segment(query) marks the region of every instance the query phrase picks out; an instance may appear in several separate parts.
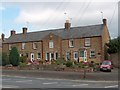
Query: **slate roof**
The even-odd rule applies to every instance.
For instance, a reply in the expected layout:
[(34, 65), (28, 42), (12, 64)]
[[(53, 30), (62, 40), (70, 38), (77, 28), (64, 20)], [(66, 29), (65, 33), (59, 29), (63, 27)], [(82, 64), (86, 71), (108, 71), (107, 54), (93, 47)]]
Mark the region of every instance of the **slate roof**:
[(6, 40), (5, 39), (4, 43), (9, 43), (22, 42), (37, 41), (39, 41), (43, 39), (43, 38), (51, 33), (52, 33), (58, 36), (63, 39), (71, 39), (85, 37), (101, 36), (102, 34), (103, 29), (104, 25), (103, 24), (99, 24), (97, 25), (82, 26), (80, 27), (71, 27), (70, 30), (65, 30), (65, 28), (50, 30), (41, 31), (33, 32), (26, 32), (28, 33), (24, 35), (23, 33), (22, 35), (22, 33), (11, 36)]

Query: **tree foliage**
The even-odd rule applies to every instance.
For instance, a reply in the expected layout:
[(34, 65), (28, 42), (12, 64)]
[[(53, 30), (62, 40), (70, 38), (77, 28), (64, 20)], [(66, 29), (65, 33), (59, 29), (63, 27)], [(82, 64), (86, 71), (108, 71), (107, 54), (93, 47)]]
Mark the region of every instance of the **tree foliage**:
[(16, 47), (13, 47), (11, 51), (10, 52), (9, 58), (10, 62), (10, 64), (12, 64), (14, 66), (18, 66), (19, 64), (19, 55), (18, 51)]
[(120, 35), (118, 38), (110, 40), (111, 41), (107, 44), (106, 44), (109, 48), (108, 47), (107, 52), (110, 54), (120, 52)]
[(2, 53), (2, 66), (4, 66), (8, 64), (10, 64), (8, 55), (6, 54), (8, 53)]

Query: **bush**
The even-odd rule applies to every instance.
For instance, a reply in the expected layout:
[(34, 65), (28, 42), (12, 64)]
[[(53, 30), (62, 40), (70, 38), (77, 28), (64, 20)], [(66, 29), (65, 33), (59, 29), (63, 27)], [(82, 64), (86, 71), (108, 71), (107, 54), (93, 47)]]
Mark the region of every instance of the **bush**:
[(19, 60), (21, 61), (19, 62), (26, 63), (27, 63), (27, 56), (23, 56), (22, 57), (21, 56)]
[(6, 53), (2, 53), (2, 66), (4, 66), (10, 64), (8, 55)]
[(20, 62), (19, 65), (21, 67), (25, 67), (26, 65), (26, 63), (24, 63)]
[(84, 68), (84, 63), (78, 63), (78, 67), (80, 68)]
[(66, 63), (66, 67), (72, 67), (73, 66), (73, 62), (71, 61), (67, 61)]
[(10, 62), (10, 64), (12, 64), (14, 66), (18, 66), (19, 64), (19, 55), (18, 51), (16, 47), (13, 47), (11, 51), (10, 52), (9, 58)]
[(74, 61), (74, 64), (77, 65), (78, 65), (78, 61)]
[(66, 60), (63, 59), (65, 58), (57, 58), (59, 59), (55, 60), (55, 64), (60, 65), (65, 65), (66, 61)]

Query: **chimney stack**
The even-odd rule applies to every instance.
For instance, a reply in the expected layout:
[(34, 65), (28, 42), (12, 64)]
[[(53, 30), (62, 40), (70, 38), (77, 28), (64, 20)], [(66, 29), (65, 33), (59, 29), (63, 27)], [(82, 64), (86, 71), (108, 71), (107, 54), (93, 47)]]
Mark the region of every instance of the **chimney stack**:
[(23, 30), (23, 34), (26, 34), (27, 32), (27, 27), (23, 27), (22, 30)]
[(2, 32), (1, 38), (3, 42), (5, 40), (5, 36)]
[(16, 31), (15, 30), (11, 30), (11, 36), (15, 35), (16, 33)]
[(107, 19), (103, 19), (103, 24), (106, 25), (107, 25)]
[(70, 20), (66, 20), (65, 25), (65, 29), (68, 29), (66, 30), (70, 29), (71, 25), (72, 24), (68, 21)]

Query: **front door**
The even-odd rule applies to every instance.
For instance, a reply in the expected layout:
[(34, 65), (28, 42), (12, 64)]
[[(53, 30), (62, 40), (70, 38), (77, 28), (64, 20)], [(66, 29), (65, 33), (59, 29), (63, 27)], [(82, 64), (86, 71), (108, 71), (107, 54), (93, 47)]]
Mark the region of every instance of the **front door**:
[(31, 53), (31, 62), (35, 61), (34, 60), (34, 53)]
[(87, 62), (87, 51), (85, 50), (81, 50), (80, 53), (79, 61), (82, 61)]

